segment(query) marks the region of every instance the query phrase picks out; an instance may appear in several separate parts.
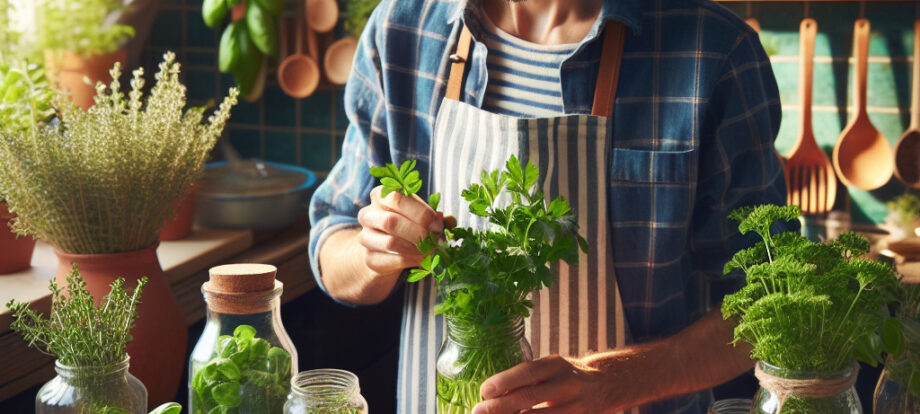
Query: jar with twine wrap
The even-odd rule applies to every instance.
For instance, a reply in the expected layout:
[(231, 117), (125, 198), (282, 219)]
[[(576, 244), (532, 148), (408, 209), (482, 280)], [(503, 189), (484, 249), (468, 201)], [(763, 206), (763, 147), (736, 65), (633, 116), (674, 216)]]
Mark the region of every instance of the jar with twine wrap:
[(810, 371), (798, 371), (777, 367), (763, 361), (758, 361), (755, 368), (755, 375), (760, 383), (760, 389), (755, 396), (751, 414), (862, 414), (861, 405), (854, 387), (859, 369), (858, 363), (854, 363), (846, 368), (837, 372), (825, 373)]
[(290, 390), (290, 380), (298, 371), (296, 351), (281, 321), (280, 300), (284, 285), (275, 279), (277, 270), (274, 266), (262, 264), (230, 264), (210, 268), (209, 279), (201, 288), (207, 307), (206, 325), (191, 355), (189, 363), (189, 396), (190, 412), (208, 412), (220, 405), (234, 412), (259, 414), (280, 412)]

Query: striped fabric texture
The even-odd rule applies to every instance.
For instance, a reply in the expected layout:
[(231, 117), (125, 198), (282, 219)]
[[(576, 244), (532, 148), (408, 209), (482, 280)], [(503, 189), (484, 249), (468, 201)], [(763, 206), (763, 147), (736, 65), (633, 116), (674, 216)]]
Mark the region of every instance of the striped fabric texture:
[[(740, 286), (742, 276), (722, 277), (721, 268), (733, 252), (754, 242), (753, 238), (740, 236), (726, 214), (738, 206), (763, 203), (785, 204), (785, 190), (781, 167), (772, 150), (780, 119), (779, 99), (773, 72), (756, 34), (735, 14), (708, 0), (604, 0), (599, 20), (573, 54), (563, 62), (560, 77), (564, 114), (590, 114), (600, 55), (601, 26), (606, 19), (624, 22), (628, 28), (617, 99), (608, 133), (606, 226), (611, 227), (613, 259), (631, 337), (640, 342), (671, 335), (692, 323)], [(370, 202), (368, 193), (376, 185), (369, 167), (416, 158), (422, 177), (430, 177), (432, 131), (445, 92), (448, 64), (462, 24), (467, 24), (475, 38), (462, 98), (465, 103), (481, 109), (488, 84), (486, 32), (480, 14), (480, 0), (381, 0), (362, 36), (345, 95), (345, 107), (349, 122), (341, 157), (311, 200), (310, 260), (319, 286), (323, 288), (317, 253), (330, 233), (357, 225), (356, 213)], [(660, 401), (643, 409), (651, 413), (705, 413), (709, 392)], [(416, 297), (406, 301), (407, 309), (432, 298)], [(424, 412), (410, 401), (411, 412)]]
[(487, 111), (521, 117), (542, 117), (563, 114), (563, 104), (561, 88), (560, 71), (563, 61), (575, 51), (577, 44), (542, 46), (519, 39), (503, 31), (494, 25), (484, 16), (484, 26), (487, 31), (483, 41), (488, 50), (487, 65), (488, 80), (482, 108)]
[[(458, 225), (482, 229), (487, 226), (487, 221), (468, 212), (469, 203), (459, 195), (472, 182), (478, 182), (479, 171), (501, 169), (512, 154), (524, 162), (531, 162), (540, 169), (541, 174), (537, 184), (547, 198), (564, 197), (578, 217), (579, 230), (589, 243), (589, 254), (579, 253), (579, 266), (570, 266), (563, 261), (552, 267), (555, 284), (532, 294), (534, 309), (525, 324), (525, 334), (531, 345), (535, 359), (554, 354), (585, 356), (591, 351), (627, 345), (628, 332), (609, 247), (609, 227), (591, 225), (603, 219), (603, 211), (607, 210), (606, 162), (605, 157), (609, 118), (584, 115), (563, 116), (550, 118), (519, 118), (493, 113), (453, 100), (444, 100), (439, 112), (432, 144), (432, 190), (442, 193), (441, 205), (445, 213), (457, 217)], [(435, 372), (421, 367), (435, 367), (436, 353), (426, 353), (438, 348), (445, 335), (442, 318), (433, 314), (434, 284), (430, 282), (407, 286), (407, 309), (404, 316), (404, 326), (399, 384), (399, 412), (412, 412), (411, 402), (417, 402), (424, 412), (434, 412)]]

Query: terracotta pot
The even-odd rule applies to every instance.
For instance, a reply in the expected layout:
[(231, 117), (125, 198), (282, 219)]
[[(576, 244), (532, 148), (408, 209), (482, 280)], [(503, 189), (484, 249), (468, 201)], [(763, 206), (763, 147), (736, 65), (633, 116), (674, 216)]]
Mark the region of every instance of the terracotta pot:
[(178, 205), (176, 215), (172, 220), (165, 222), (160, 232), (159, 241), (168, 241), (177, 240), (183, 238), (190, 233), (194, 219), (195, 195), (202, 185), (195, 183), (182, 195), (178, 201)]
[(10, 213), (5, 203), (0, 203), (0, 253), (0, 274), (5, 274), (12, 273), (29, 268), (35, 244), (35, 240), (31, 237), (19, 237), (10, 230), (9, 223), (14, 216)]
[(148, 390), (148, 404), (152, 407), (174, 400), (184, 368), (188, 334), (186, 321), (171, 290), (169, 282), (161, 267), (156, 254), (156, 245), (146, 249), (130, 252), (110, 254), (92, 254), (84, 255), (64, 253), (56, 250), (59, 261), (56, 277), (59, 285), (64, 286), (72, 265), (76, 262), (89, 290), (99, 302), (109, 291), (109, 284), (119, 277), (125, 277), (129, 288), (133, 288), (140, 277), (147, 276), (149, 281), (142, 295), (135, 326), (132, 330), (133, 341), (128, 344), (127, 351), (131, 359), (130, 372), (142, 381)]
[[(116, 62), (120, 62), (122, 66), (122, 72), (126, 71), (127, 54), (125, 50), (120, 49), (110, 53), (98, 55), (82, 55), (67, 51), (45, 51), (46, 72), (52, 84), (64, 91), (69, 93), (72, 99), (77, 105), (86, 110), (94, 105), (95, 89), (95, 84), (100, 81), (107, 84), (111, 81), (110, 70)], [(84, 83), (84, 77), (91, 79), (91, 84)]]

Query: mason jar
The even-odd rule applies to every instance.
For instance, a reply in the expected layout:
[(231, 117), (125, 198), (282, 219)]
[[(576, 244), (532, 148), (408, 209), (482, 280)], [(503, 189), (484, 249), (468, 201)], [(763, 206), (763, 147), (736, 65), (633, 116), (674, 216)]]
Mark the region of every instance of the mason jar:
[(57, 376), (42, 386), (36, 397), (36, 414), (88, 414), (121, 413), (142, 414), (147, 412), (147, 390), (139, 380), (129, 373), (129, 357), (120, 362), (95, 366), (72, 366), (62, 365), (59, 360), (54, 363)]
[(317, 369), (297, 374), (291, 381), (291, 393), (284, 407), (284, 414), (368, 414), (367, 402), (361, 394), (357, 376), (351, 372), (335, 369)]
[(889, 414), (920, 413), (920, 398), (911, 393), (906, 383), (910, 381), (910, 364), (900, 364), (892, 362), (890, 358), (882, 372), (875, 390), (873, 404), (873, 413), (878, 414)]
[(297, 369), (297, 353), (281, 321), (280, 300), (284, 285), (275, 279), (276, 268), (270, 265), (254, 264), (232, 264), (211, 268), (209, 281), (203, 284), (202, 291), (207, 307), (206, 325), (191, 355), (189, 363), (189, 412), (206, 414), (210, 412), (234, 412), (242, 414), (280, 413), (290, 391), (290, 381)]
[(532, 350), (529, 343), (524, 336), (524, 321), (522, 317), (517, 317), (504, 324), (491, 325), (463, 319), (446, 317), (446, 338), (439, 351), (436, 364), (437, 413), (442, 414), (471, 413), (474, 406), (481, 401), (480, 386), (487, 379), (522, 362), (533, 360)]
[(756, 375), (760, 382), (761, 387), (755, 395), (751, 414), (862, 414), (862, 408), (854, 387), (858, 367), (855, 363), (837, 372), (825, 373), (810, 371), (798, 371), (777, 367), (759, 360)]

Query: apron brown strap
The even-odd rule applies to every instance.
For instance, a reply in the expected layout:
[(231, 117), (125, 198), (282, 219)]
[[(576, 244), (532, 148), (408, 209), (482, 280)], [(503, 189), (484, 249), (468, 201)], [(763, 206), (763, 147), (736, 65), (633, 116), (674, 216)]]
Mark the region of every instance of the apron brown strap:
[(460, 101), (460, 97), (462, 92), (465, 72), (465, 65), (468, 58), (472, 42), (472, 35), (466, 25), (463, 25), (459, 40), (457, 46), (456, 53), (450, 56), (451, 63), (450, 74), (448, 81), (445, 98)]
[[(602, 53), (599, 72), (597, 77), (592, 115), (599, 116), (611, 116), (616, 95), (625, 41), (625, 25), (620, 22), (611, 21), (606, 25), (602, 47)], [(472, 36), (468, 28), (464, 24), (457, 44), (456, 53), (450, 56), (451, 65), (445, 98), (459, 101), (462, 92), (465, 75), (465, 66), (468, 59), (472, 43)], [(607, 67), (610, 70), (602, 70)]]
[(606, 25), (605, 29), (602, 54), (596, 83), (592, 114), (596, 116), (611, 116), (617, 91), (617, 87), (621, 66), (625, 40), (625, 24), (611, 21)]

